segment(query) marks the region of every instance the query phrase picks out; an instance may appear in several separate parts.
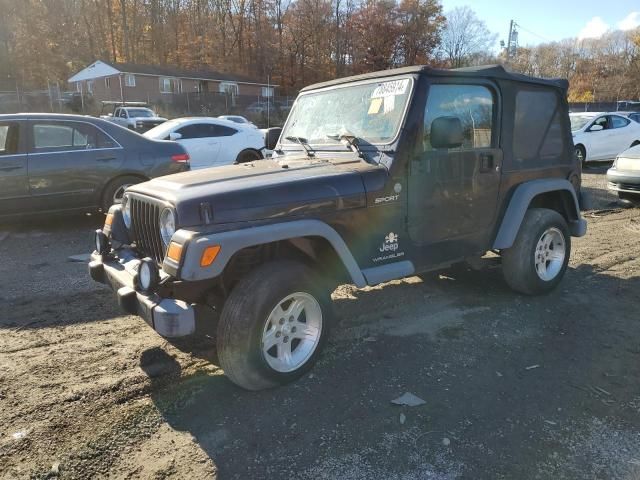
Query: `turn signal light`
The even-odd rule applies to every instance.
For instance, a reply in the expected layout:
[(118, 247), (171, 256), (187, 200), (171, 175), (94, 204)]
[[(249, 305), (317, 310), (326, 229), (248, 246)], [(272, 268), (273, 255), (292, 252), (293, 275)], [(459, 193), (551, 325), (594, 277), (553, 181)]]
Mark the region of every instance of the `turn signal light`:
[(188, 154), (184, 153), (185, 154), (178, 154), (171, 156), (171, 160), (178, 163), (185, 163), (189, 162), (190, 158)]
[(202, 254), (200, 262), (200, 267), (207, 267), (212, 264), (219, 253), (221, 248), (218, 244), (214, 246), (210, 246), (205, 249)]
[(104, 225), (107, 226), (111, 226), (113, 221), (113, 214), (109, 213), (106, 216)]
[(175, 242), (171, 242), (168, 248), (167, 253), (167, 257), (176, 262), (176, 263), (180, 263), (183, 247), (182, 245)]

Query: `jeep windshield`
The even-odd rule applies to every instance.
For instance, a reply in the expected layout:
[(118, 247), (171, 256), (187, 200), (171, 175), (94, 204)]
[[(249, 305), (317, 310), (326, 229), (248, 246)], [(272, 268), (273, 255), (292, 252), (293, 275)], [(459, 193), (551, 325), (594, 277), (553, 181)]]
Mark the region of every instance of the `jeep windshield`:
[(300, 94), (284, 127), (281, 137), (283, 145), (292, 145), (297, 143), (286, 138), (302, 138), (309, 144), (317, 146), (331, 146), (340, 145), (339, 137), (341, 133), (348, 132), (363, 142), (373, 144), (389, 144), (395, 139), (404, 118), (413, 85), (412, 78), (368, 81), (363, 83), (341, 85), (326, 89)]

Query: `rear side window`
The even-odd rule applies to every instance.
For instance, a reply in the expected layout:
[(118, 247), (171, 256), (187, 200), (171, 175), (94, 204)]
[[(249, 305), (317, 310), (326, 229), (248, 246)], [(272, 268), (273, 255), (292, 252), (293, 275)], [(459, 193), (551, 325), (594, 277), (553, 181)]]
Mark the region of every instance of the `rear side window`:
[(462, 149), (490, 148), (492, 144), (494, 109), (494, 97), (490, 90), (483, 86), (473, 85), (441, 84), (433, 84), (429, 89), (424, 122), (424, 134), (423, 145), (425, 152), (433, 149), (430, 137), (432, 123), (436, 118), (456, 116), (461, 121), (464, 135)]
[[(520, 90), (516, 96), (513, 144), (514, 162), (521, 168), (535, 168), (556, 163), (562, 157), (565, 150), (565, 139), (563, 118), (558, 107), (558, 97), (555, 92), (542, 90)], [(572, 157), (568, 156), (566, 160), (570, 161)]]
[(619, 116), (611, 116), (611, 124), (613, 129), (626, 127), (630, 122), (629, 120)]
[(0, 123), (0, 156), (5, 155), (9, 155), (18, 153), (19, 128), (17, 123)]
[(67, 122), (38, 122), (33, 124), (33, 139), (34, 149), (38, 152), (69, 150), (84, 150), (98, 148), (108, 148), (116, 146), (113, 141), (93, 126), (85, 123)]

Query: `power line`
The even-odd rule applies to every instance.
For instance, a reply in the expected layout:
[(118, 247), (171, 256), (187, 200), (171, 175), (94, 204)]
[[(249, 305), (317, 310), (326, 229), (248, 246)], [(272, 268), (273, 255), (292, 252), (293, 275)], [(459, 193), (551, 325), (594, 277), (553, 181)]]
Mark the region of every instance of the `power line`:
[(545, 41), (550, 42), (551, 42), (551, 40), (526, 28), (520, 24), (518, 23), (516, 26), (528, 33), (537, 37)]

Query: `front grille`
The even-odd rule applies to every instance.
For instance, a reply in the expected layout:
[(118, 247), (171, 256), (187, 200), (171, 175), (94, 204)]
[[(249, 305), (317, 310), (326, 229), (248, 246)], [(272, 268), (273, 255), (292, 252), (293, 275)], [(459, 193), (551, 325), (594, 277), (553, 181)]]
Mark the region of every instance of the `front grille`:
[(144, 255), (155, 259), (157, 263), (162, 263), (165, 253), (165, 249), (160, 234), (159, 218), (161, 209), (162, 208), (158, 205), (131, 195), (129, 200), (131, 203), (131, 209), (132, 231), (137, 249)]

